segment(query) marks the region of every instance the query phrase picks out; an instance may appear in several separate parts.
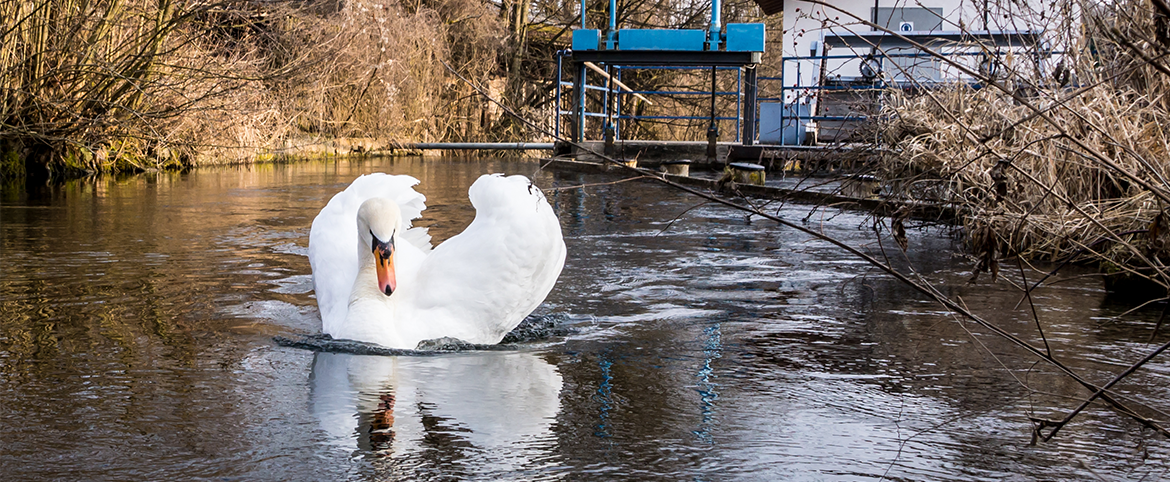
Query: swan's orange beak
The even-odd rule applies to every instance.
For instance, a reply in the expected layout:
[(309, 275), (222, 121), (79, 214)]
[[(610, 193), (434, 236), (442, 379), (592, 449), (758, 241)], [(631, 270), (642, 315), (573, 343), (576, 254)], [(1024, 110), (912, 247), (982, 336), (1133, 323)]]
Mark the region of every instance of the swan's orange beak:
[(394, 244), (393, 237), (387, 242), (382, 242), (374, 235), (372, 249), (375, 259), (375, 269), (379, 286), (379, 290), (389, 296), (397, 287), (393, 260), (394, 254)]

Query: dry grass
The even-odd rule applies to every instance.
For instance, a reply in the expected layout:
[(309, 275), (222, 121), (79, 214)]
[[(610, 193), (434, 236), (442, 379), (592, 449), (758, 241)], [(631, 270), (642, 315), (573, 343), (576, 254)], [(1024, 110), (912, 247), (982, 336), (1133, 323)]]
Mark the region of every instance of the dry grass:
[[(0, 177), (15, 178), (44, 171), (63, 174), (249, 162), (335, 138), (355, 138), (377, 145), (414, 141), (550, 140), (504, 115), (503, 111), (445, 69), (444, 62), (490, 92), (510, 109), (552, 129), (553, 39), (537, 46), (526, 41), (529, 30), (576, 23), (576, 4), (514, 3), (495, 4), (476, 0), (315, 0), (293, 1), (230, 0), (33, 0), (25, 2), (0, 2), (0, 32), (6, 32), (0, 47)], [(707, 121), (692, 121), (644, 121), (626, 126), (627, 137), (704, 139)], [(709, 73), (703, 72), (659, 72), (629, 81), (642, 89), (707, 90)], [(627, 107), (645, 115), (706, 115), (709, 108), (705, 96), (663, 97), (657, 106)], [(641, 13), (624, 26), (661, 27), (662, 10), (677, 11), (680, 5), (643, 2), (625, 6)], [(668, 20), (674, 26), (696, 26), (706, 7), (688, 5), (686, 15)], [(726, 21), (743, 19), (757, 11), (748, 1), (729, 3)], [(734, 75), (722, 73), (719, 90), (734, 90)], [(720, 98), (722, 114), (734, 111), (734, 98)], [(734, 137), (729, 122), (721, 122), (724, 140)]]
[[(149, 131), (153, 122), (174, 116), (174, 107), (156, 102), (156, 97), (165, 90), (184, 90), (183, 86), (161, 81), (172, 69), (160, 59), (183, 45), (175, 43), (175, 31), (184, 16), (180, 8), (172, 2), (117, 1), (101, 3), (67, 0), (32, 2), (3, 2), (0, 6), (0, 31), (6, 32), (0, 51), (0, 145), (9, 160), (18, 149), (25, 155), (46, 158), (46, 163), (103, 165), (117, 161), (104, 158), (107, 152), (146, 151), (159, 145), (149, 145), (138, 132), (158, 140), (159, 136)], [(6, 171), (19, 168), (6, 162)], [(101, 148), (94, 144), (107, 141)]]
[(1170, 78), (1131, 47), (1167, 52), (1159, 43), (1158, 16), (1149, 3), (1126, 1), (1085, 14), (1085, 36), (1073, 40), (1066, 65), (1071, 65), (1080, 84), (1061, 87), (1055, 79), (1060, 72), (1044, 72), (1042, 76), (1009, 66), (1007, 75), (997, 80), (1005, 89), (976, 89), (963, 85), (911, 97), (894, 90), (884, 113), (883, 140), (891, 148), (879, 168), (897, 191), (912, 199), (954, 202), (969, 210), (965, 223), (973, 251), (983, 260), (980, 269), (994, 270), (994, 259), (1016, 255), (1054, 260), (1069, 257), (1097, 262), (1108, 272), (1126, 271), (1168, 285), (1164, 260), (1170, 260), (1166, 236), (1170, 195), (1170, 131)]
[(275, 149), (318, 138), (349, 137), (375, 138), (381, 142), (438, 140), (478, 135), (489, 126), (482, 120), (485, 101), (457, 84), (438, 60), (447, 61), (468, 75), (487, 78), (496, 64), (502, 29), (489, 5), (463, 0), (404, 4), (369, 0), (311, 3), (297, 7), (285, 3), (232, 1), (221, 3), (126, 0), (93, 3), (77, 0), (40, 0), (0, 3), (0, 31), (8, 32), (0, 49), (0, 147), (4, 176), (22, 176), (26, 167), (66, 173), (188, 166), (210, 163), (246, 162), (264, 158)]

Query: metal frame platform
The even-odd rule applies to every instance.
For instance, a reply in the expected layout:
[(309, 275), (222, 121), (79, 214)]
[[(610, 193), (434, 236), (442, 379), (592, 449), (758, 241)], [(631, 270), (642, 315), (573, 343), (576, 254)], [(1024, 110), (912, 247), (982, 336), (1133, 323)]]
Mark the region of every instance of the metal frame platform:
[[(742, 103), (737, 109), (744, 114), (743, 123), (745, 127), (742, 138), (750, 144), (755, 138), (756, 114), (756, 66), (760, 64), (765, 46), (765, 26), (761, 23), (742, 23), (722, 24), (720, 16), (721, 2), (716, 0), (711, 1), (711, 20), (708, 29), (619, 29), (617, 25), (617, 1), (609, 0), (608, 29), (587, 29), (585, 0), (581, 0), (581, 26), (572, 33), (572, 50), (566, 53), (576, 72), (574, 83), (572, 139), (576, 142), (585, 142), (586, 117), (598, 114), (586, 112), (586, 91), (593, 87), (586, 82), (587, 63), (603, 65), (606, 71), (601, 75), (612, 80), (610, 69), (616, 67), (668, 68), (687, 67), (712, 67), (712, 123), (708, 132), (709, 142), (718, 137), (714, 110), (715, 96), (720, 95), (715, 89), (715, 68), (745, 68)], [(622, 91), (611, 86), (606, 88), (605, 112), (606, 124), (603, 129), (608, 139), (617, 138), (613, 111), (621, 108), (611, 106), (608, 95), (620, 96)], [(558, 53), (558, 69), (557, 132), (560, 125), (560, 53)], [(590, 65), (595, 70), (597, 65)]]
[(570, 59), (575, 62), (583, 62), (604, 63), (614, 65), (653, 65), (676, 66), (724, 66), (739, 67), (759, 65), (763, 52), (692, 51), (672, 51), (644, 50), (640, 51), (624, 50), (607, 50), (579, 51), (574, 50)]

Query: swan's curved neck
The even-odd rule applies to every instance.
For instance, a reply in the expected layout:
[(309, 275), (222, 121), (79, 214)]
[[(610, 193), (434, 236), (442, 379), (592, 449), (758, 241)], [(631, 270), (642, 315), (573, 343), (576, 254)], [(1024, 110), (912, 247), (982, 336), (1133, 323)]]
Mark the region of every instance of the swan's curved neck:
[(378, 300), (383, 298), (389, 301), (397, 298), (392, 295), (387, 295), (379, 289), (379, 284), (375, 266), (376, 261), (369, 247), (363, 250), (359, 256), (358, 274), (354, 282), (353, 290), (351, 290), (350, 305), (360, 299), (369, 299)]

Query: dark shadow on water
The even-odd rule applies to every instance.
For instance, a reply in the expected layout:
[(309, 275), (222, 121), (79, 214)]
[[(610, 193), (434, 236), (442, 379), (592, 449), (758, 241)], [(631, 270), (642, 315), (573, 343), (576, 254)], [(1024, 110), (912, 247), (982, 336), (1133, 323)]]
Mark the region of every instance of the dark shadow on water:
[(329, 334), (313, 334), (288, 337), (279, 335), (272, 338), (280, 346), (311, 350), (316, 352), (345, 353), (359, 355), (388, 356), (430, 356), (463, 351), (506, 351), (518, 349), (516, 344), (532, 342), (547, 339), (554, 336), (566, 336), (573, 333), (572, 329), (564, 325), (571, 319), (564, 314), (550, 314), (546, 315), (529, 315), (498, 344), (493, 345), (468, 343), (455, 338), (447, 337), (420, 341), (416, 349), (399, 349), (358, 341), (332, 338)]

